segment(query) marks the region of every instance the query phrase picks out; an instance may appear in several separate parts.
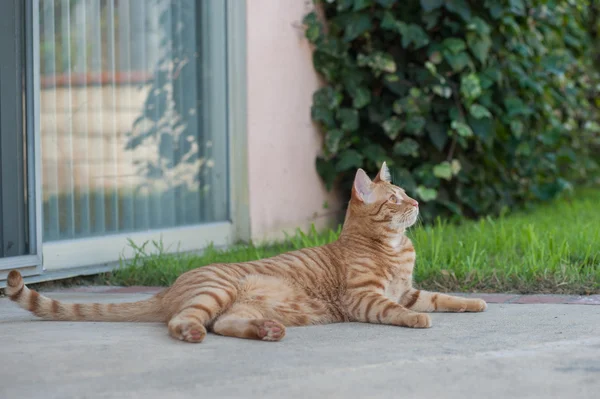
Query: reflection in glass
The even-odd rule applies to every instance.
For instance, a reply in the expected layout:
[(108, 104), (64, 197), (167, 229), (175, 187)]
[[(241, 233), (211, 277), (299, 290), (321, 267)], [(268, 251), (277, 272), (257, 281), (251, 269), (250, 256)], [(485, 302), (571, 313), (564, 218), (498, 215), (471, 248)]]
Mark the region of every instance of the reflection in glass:
[(171, 227), (228, 219), (226, 109), (225, 2), (218, 0), (198, 2), (194, 0), (39, 0), (40, 26), (39, 30), (44, 221), (44, 241)]

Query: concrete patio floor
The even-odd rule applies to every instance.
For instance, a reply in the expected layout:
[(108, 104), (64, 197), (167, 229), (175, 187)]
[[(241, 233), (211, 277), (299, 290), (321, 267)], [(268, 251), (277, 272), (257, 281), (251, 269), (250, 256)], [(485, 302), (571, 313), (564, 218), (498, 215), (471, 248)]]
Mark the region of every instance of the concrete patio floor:
[[(600, 306), (565, 304), (491, 304), (487, 312), (480, 314), (433, 314), (433, 328), (426, 330), (414, 330), (394, 327), (353, 323), (289, 329), (284, 341), (276, 343), (259, 342), (208, 335), (202, 344), (188, 344), (169, 339), (165, 325), (156, 324), (47, 322), (38, 320), (3, 297), (0, 301), (0, 398), (297, 398), (572, 398), (598, 398), (600, 390)], [(139, 300), (148, 294), (58, 292), (45, 294), (61, 300), (110, 302)]]

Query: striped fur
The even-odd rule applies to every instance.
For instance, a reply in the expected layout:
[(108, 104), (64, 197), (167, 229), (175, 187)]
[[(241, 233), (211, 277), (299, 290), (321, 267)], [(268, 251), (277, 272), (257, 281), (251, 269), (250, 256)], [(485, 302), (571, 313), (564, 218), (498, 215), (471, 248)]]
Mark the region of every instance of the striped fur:
[(412, 243), (403, 232), (417, 221), (418, 203), (398, 187), (389, 183), (389, 172), (384, 164), (378, 175), (372, 182), (361, 169), (357, 173), (342, 233), (337, 241), (320, 247), (302, 249), (259, 261), (230, 264), (215, 264), (189, 271), (181, 275), (173, 285), (150, 299), (133, 303), (115, 304), (67, 304), (45, 297), (26, 287), (18, 271), (11, 271), (8, 277), (7, 293), (11, 300), (40, 317), (51, 320), (166, 322), (171, 336), (189, 342), (202, 342), (208, 329), (221, 335), (277, 342), (285, 336), (285, 327), (354, 321), (421, 328), (431, 327), (430, 316), (423, 312), (437, 311), (456, 312), (486, 310), (486, 303), (479, 299), (468, 299), (417, 290), (412, 285), (412, 275), (416, 254)]

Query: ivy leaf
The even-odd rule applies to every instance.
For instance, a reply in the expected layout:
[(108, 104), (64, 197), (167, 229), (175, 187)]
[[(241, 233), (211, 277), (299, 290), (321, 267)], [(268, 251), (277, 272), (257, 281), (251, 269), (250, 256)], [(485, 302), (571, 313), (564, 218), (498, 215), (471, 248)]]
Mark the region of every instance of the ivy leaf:
[(508, 112), (508, 117), (513, 117), (519, 115), (526, 113), (524, 111), (526, 107), (522, 100), (515, 96), (508, 96), (504, 98), (504, 104)]
[(344, 131), (340, 129), (333, 129), (326, 132), (325, 141), (326, 148), (331, 155), (337, 154), (339, 147), (340, 142), (344, 135)]
[(434, 166), (433, 168), (433, 172), (434, 176), (447, 180), (451, 180), (453, 174), (452, 171), (451, 164), (446, 161), (441, 163)]
[(482, 93), (481, 87), (480, 85), (479, 78), (476, 74), (472, 73), (465, 76), (461, 79), (460, 91), (463, 97), (470, 101), (474, 100), (479, 97)]
[(411, 193), (415, 192), (417, 186), (415, 180), (409, 170), (402, 168), (394, 168), (392, 172), (393, 183), (396, 185), (401, 187), (408, 192)]
[(350, 94), (353, 99), (353, 107), (357, 109), (362, 108), (367, 105), (371, 102), (371, 92), (367, 88), (363, 87), (358, 87), (350, 91)]
[(354, 0), (354, 6), (353, 10), (355, 11), (359, 11), (369, 7), (372, 5), (372, 0)]
[(385, 82), (389, 84), (393, 84), (398, 82), (399, 81), (399, 77), (395, 74), (385, 74), (384, 79)]
[(454, 120), (451, 124), (451, 128), (457, 132), (461, 137), (469, 137), (473, 136), (473, 132), (470, 127), (470, 126), (465, 123), (458, 121)]
[(394, 116), (389, 119), (383, 122), (382, 127), (387, 136), (394, 141), (404, 126), (404, 122), (400, 119)]
[(443, 3), (444, 0), (420, 0), (421, 5), (422, 9), (426, 12), (429, 12), (436, 9), (441, 7)]
[(465, 21), (469, 21), (471, 17), (471, 11), (469, 6), (466, 0), (445, 0), (445, 8), (449, 11), (453, 12), (461, 16)]
[(454, 214), (460, 216), (464, 215), (463, 214), (460, 208), (460, 206), (453, 202), (451, 202), (447, 200), (441, 200), (441, 199), (437, 201), (448, 209)]
[(346, 65), (344, 69), (340, 73), (341, 83), (350, 93), (360, 87), (365, 79), (365, 71), (360, 68), (354, 66)]
[(303, 22), (307, 27), (305, 34), (306, 38), (312, 43), (316, 43), (319, 37), (321, 36), (322, 30), (321, 24), (317, 17), (315, 12), (311, 12), (304, 17)]
[(427, 202), (433, 200), (437, 198), (437, 190), (420, 185), (421, 186), (418, 186), (416, 191), (418, 196), (424, 201)]
[(336, 58), (342, 58), (347, 48), (349, 46), (337, 38), (333, 37), (326, 37), (321, 41), (319, 42), (316, 49), (319, 53), (327, 55)]
[(413, 24), (407, 24), (396, 19), (391, 12), (386, 11), (381, 22), (381, 28), (393, 31), (401, 35), (402, 39), (402, 47), (407, 48), (413, 43), (415, 50), (426, 46), (429, 42), (429, 38), (427, 34), (419, 25)]
[(353, 169), (361, 168), (363, 161), (363, 156), (354, 149), (348, 149), (340, 154), (338, 161), (335, 168), (337, 172), (341, 172)]
[[(561, 161), (570, 163), (577, 162), (577, 155), (573, 149), (569, 148), (563, 148), (557, 153), (558, 157), (557, 159)], [(530, 154), (526, 154), (524, 155), (528, 155)], [(524, 144), (526, 144), (525, 141)]]
[(347, 43), (355, 39), (364, 33), (372, 29), (372, 22), (369, 13), (352, 13), (345, 25), (344, 39)]
[(402, 35), (402, 47), (407, 49), (410, 44), (414, 44), (414, 49), (418, 49), (423, 47), (429, 44), (429, 38), (426, 32), (419, 26), (415, 24), (410, 24), (404, 28), (401, 33)]
[(419, 88), (415, 87), (412, 87), (409, 91), (409, 95), (414, 98), (418, 98), (421, 96), (422, 92)]
[(369, 160), (375, 163), (379, 163), (383, 159), (387, 159), (387, 154), (385, 149), (379, 144), (371, 143), (365, 147), (362, 151), (363, 155)]
[(331, 82), (337, 80), (339, 73), (340, 69), (338, 65), (338, 61), (331, 57), (330, 55), (323, 52), (317, 48), (313, 54), (313, 65), (316, 71), (323, 75), (326, 81)]
[(447, 86), (435, 85), (432, 88), (433, 92), (437, 95), (443, 98), (449, 98), (452, 96), (452, 92), (451, 88)]
[(453, 18), (444, 18), (442, 22), (442, 26), (448, 28), (449, 28), (450, 32), (452, 35), (457, 34), (462, 31), (464, 25), (457, 21)]
[(368, 118), (370, 122), (378, 125), (383, 123), (387, 119), (391, 116), (391, 111), (387, 105), (382, 102), (376, 99), (367, 106), (367, 110)]
[(353, 6), (354, 0), (338, 0), (337, 3), (337, 11), (346, 11), (350, 9)]
[(427, 121), (425, 128), (431, 141), (438, 151), (442, 151), (445, 146), (447, 142), (448, 138), (446, 131), (442, 125), (436, 122), (432, 121)]
[(591, 132), (596, 133), (600, 133), (600, 124), (594, 121), (587, 121), (584, 125), (584, 129), (588, 130)]
[(417, 136), (421, 134), (426, 123), (426, 121), (424, 117), (420, 115), (412, 115), (407, 120), (405, 128), (406, 132)]
[(333, 111), (327, 107), (312, 105), (311, 108), (311, 117), (313, 121), (322, 123), (326, 128), (334, 128), (336, 124), (335, 122), (334, 115)]
[(485, 107), (481, 105), (477, 104), (472, 104), (469, 109), (469, 113), (474, 117), (477, 119), (486, 118), (491, 118), (492, 116), (491, 112)]
[(359, 127), (359, 115), (357, 110), (349, 108), (340, 108), (337, 113), (337, 118), (341, 123), (341, 128), (346, 131), (356, 131)]
[(458, 38), (452, 37), (443, 40), (442, 45), (445, 49), (449, 50), (452, 54), (457, 54), (465, 50), (466, 49), (466, 45), (464, 41), (464, 40)]
[(530, 156), (532, 153), (531, 147), (529, 143), (527, 142), (521, 142), (517, 147), (515, 151), (515, 154), (522, 156)]
[(473, 31), (482, 36), (491, 34), (491, 29), (489, 25), (482, 19), (479, 17), (474, 17), (468, 25), (467, 23), (467, 29)]
[(502, 17), (504, 13), (505, 9), (505, 6), (497, 1), (498, 0), (485, 0), (484, 5), (485, 7), (489, 9), (490, 14), (494, 19), (498, 19)]
[(393, 112), (399, 115), (400, 115), (404, 114), (405, 110), (404, 108), (403, 101), (401, 100), (397, 100), (393, 102), (392, 108)]
[(424, 13), (421, 15), (421, 19), (425, 24), (425, 30), (429, 31), (436, 27), (438, 25), (440, 17), (442, 16), (442, 10), (438, 9), (433, 11)]
[(316, 169), (318, 173), (324, 181), (327, 190), (330, 191), (333, 187), (333, 185), (338, 174), (333, 163), (321, 157), (317, 157), (316, 162)]
[(486, 90), (496, 83), (500, 82), (502, 78), (500, 70), (497, 68), (491, 67), (486, 69), (480, 73), (480, 82), (482, 89)]
[(460, 112), (458, 108), (455, 106), (450, 106), (448, 110), (448, 116), (449, 116), (451, 120), (461, 120), (462, 117)]
[(560, 185), (556, 182), (537, 184), (532, 186), (531, 190), (537, 199), (544, 201), (550, 200), (550, 199), (555, 197), (562, 189)]
[(406, 23), (399, 21), (394, 17), (393, 13), (389, 11), (385, 11), (380, 25), (382, 29), (389, 30), (399, 33), (406, 27)]
[(523, 124), (521, 121), (517, 120), (512, 120), (510, 123), (510, 128), (516, 138), (520, 138), (522, 135), (524, 128)]
[(327, 86), (317, 90), (313, 95), (313, 103), (318, 106), (326, 107), (331, 109), (336, 108), (340, 105), (343, 98), (343, 95), (332, 87), (331, 86)]
[(492, 41), (488, 35), (480, 36), (474, 33), (470, 32), (467, 35), (467, 42), (472, 53), (481, 63), (485, 63), (487, 59), (490, 49), (492, 45)]
[(396, 64), (393, 58), (390, 54), (383, 52), (378, 51), (372, 53), (368, 55), (358, 54), (357, 61), (359, 66), (367, 66), (376, 72), (377, 76), (378, 75), (384, 72), (392, 73), (396, 73)]
[(400, 115), (407, 114), (411, 114), (420, 113), (421, 111), (417, 102), (412, 96), (407, 96), (402, 98), (395, 101), (392, 106), (393, 112)]
[(404, 156), (408, 156), (417, 157), (418, 155), (419, 144), (414, 140), (410, 138), (405, 138), (400, 142), (396, 143), (393, 148), (394, 154)]
[(430, 61), (426, 61), (425, 64), (425, 68), (434, 76), (439, 77), (439, 74), (437, 73), (437, 69), (435, 65), (435, 64)]
[(441, 52), (437, 51), (435, 51), (430, 54), (429, 59), (433, 64), (437, 64), (436, 65), (441, 63), (443, 59)]
[(525, 6), (522, 0), (509, 0), (510, 10), (515, 14), (520, 16), (524, 16), (525, 14)]
[(453, 159), (451, 163), (451, 167), (452, 173), (453, 175), (457, 175), (460, 171), (462, 167), (460, 161), (456, 159)]
[(459, 72), (469, 65), (471, 61), (467, 53), (463, 52), (456, 54), (449, 53), (444, 51), (444, 57), (451, 67), (455, 72)]
[(471, 114), (467, 117), (469, 125), (477, 137), (481, 138), (484, 143), (491, 144), (491, 141), (494, 135), (494, 131), (495, 123), (494, 119), (488, 118), (475, 119)]

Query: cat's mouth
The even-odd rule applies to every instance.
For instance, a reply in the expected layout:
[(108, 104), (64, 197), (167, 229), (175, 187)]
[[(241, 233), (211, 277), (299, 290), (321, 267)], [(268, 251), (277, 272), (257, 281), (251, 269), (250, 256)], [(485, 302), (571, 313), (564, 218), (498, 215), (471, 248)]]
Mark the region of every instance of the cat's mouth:
[(418, 218), (418, 211), (413, 211), (415, 212), (412, 212), (410, 217), (409, 218), (408, 222), (405, 227), (410, 227), (414, 225), (417, 222)]
[(414, 210), (408, 214), (402, 215), (397, 221), (393, 227), (394, 227), (400, 230), (401, 229), (405, 229), (412, 226), (417, 222), (418, 218), (418, 210)]

